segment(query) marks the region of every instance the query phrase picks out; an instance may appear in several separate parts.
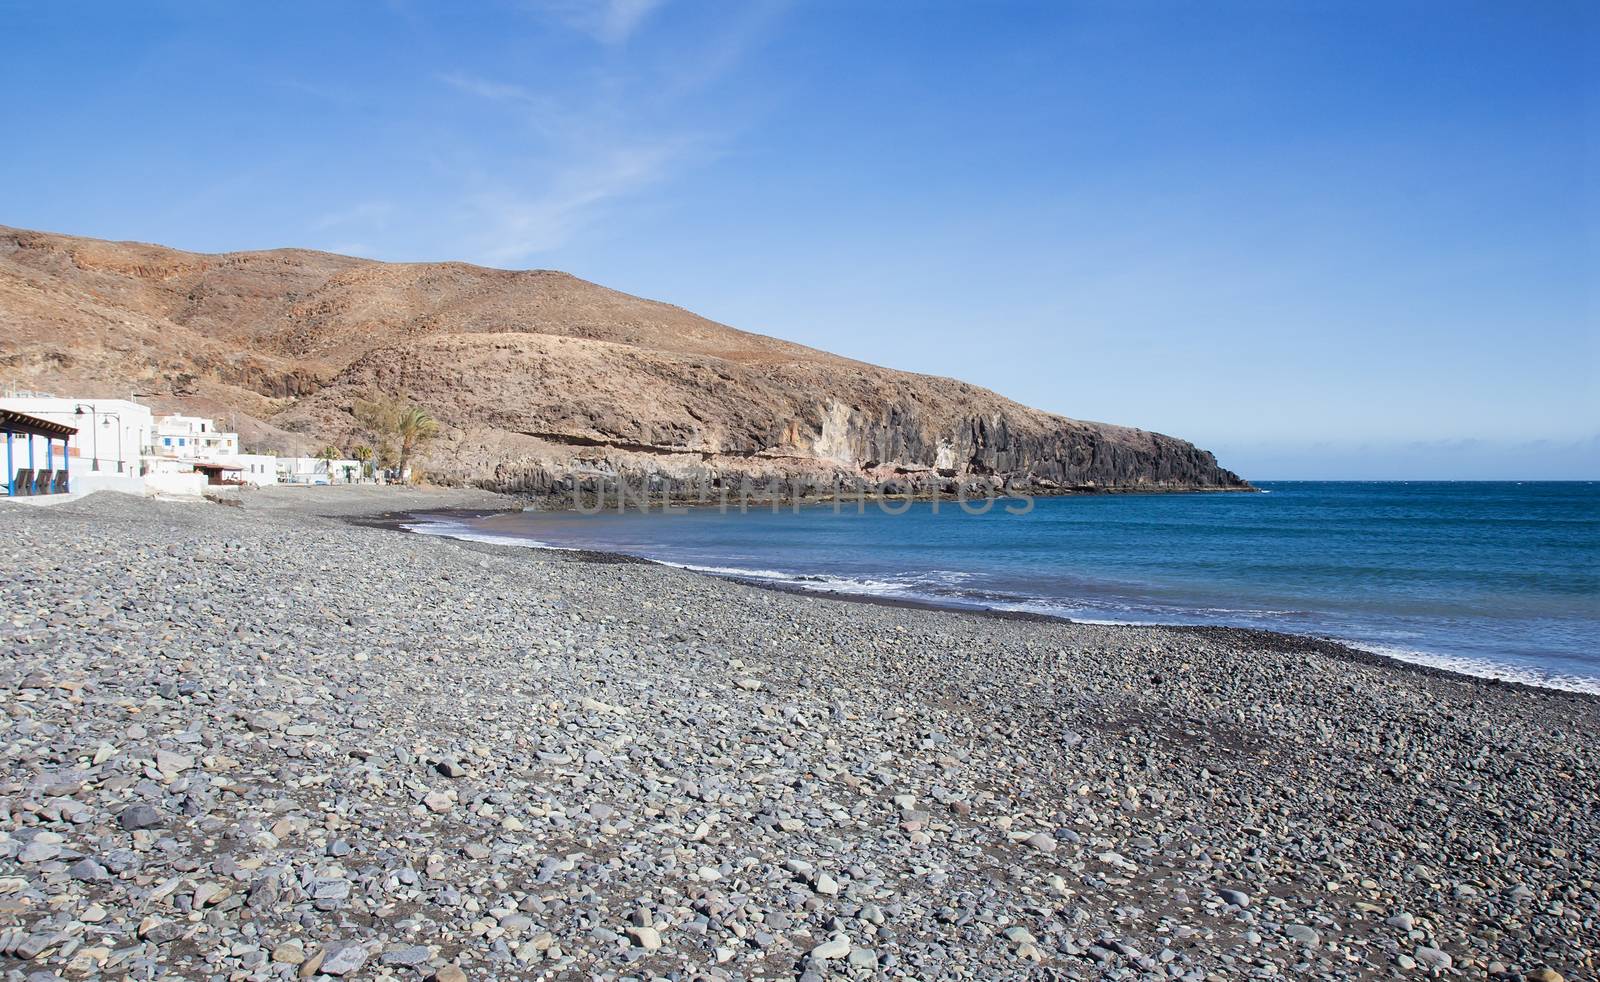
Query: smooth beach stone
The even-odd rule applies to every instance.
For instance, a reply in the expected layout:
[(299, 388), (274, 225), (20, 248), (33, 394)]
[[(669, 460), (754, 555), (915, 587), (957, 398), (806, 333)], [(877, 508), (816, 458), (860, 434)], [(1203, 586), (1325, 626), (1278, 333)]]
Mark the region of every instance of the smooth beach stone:
[(351, 974), (362, 968), (368, 960), (368, 954), (364, 946), (357, 942), (347, 941), (333, 943), (323, 948), (317, 970), (323, 975), (342, 976)]

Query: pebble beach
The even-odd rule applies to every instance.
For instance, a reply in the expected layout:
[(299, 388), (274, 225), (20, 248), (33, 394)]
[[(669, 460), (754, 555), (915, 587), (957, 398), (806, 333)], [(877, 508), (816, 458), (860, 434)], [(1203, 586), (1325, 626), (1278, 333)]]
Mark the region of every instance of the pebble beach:
[(0, 975), (7, 979), (1035, 979), (1596, 979), (1600, 964), (1600, 699), (1401, 665), (1325, 642), (1261, 632), (1092, 625), (894, 606), (767, 590), (647, 563), (410, 535), (377, 516), (413, 509), (515, 507), (488, 493), (330, 488), (244, 494), (240, 508), (101, 495), (49, 507), (0, 503), (0, 695)]

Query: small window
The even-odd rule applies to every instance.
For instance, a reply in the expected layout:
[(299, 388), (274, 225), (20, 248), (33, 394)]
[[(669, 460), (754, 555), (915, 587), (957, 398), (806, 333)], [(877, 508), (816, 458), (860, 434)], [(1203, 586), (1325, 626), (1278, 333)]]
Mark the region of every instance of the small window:
[(172, 440), (169, 436), (163, 439), (163, 444), (170, 447), (172, 444)]

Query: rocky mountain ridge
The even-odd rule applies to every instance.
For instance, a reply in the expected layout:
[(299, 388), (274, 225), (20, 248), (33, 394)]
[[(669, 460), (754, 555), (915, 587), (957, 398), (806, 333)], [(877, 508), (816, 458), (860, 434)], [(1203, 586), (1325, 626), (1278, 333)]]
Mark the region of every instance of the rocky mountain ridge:
[(442, 434), (418, 458), (432, 480), (538, 493), (612, 480), (821, 489), (843, 482), (874, 481), (897, 491), (1244, 488), (1245, 483), (1191, 443), (1153, 432), (1045, 414), (968, 383), (895, 371), (721, 325), (674, 306), (629, 296), (555, 271), (507, 271), (454, 263), (393, 264), (296, 249), (212, 255), (0, 227), (0, 381), (17, 386), (107, 396), (135, 393), (163, 408), (216, 415), (239, 429), (250, 447), (282, 453), (373, 442), (355, 412), (360, 401), (384, 394), (422, 405), (442, 423)]

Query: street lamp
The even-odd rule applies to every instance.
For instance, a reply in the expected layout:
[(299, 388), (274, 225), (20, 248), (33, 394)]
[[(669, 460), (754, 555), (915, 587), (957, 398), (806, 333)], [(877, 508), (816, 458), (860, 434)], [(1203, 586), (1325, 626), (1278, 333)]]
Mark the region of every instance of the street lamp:
[(118, 454), (117, 461), (119, 474), (123, 469), (122, 434), (120, 415), (112, 412), (99, 412), (93, 404), (80, 403), (75, 406), (74, 415), (84, 415), (86, 407), (91, 419), (91, 427), (93, 462), (92, 470), (99, 471), (98, 442), (98, 416), (103, 415), (116, 420), (118, 432), (117, 437)]
[[(91, 416), (92, 458), (92, 471), (99, 471), (97, 411), (91, 404), (86, 407)], [(78, 403), (74, 409), (74, 414), (82, 416), (85, 412), (86, 404)]]

